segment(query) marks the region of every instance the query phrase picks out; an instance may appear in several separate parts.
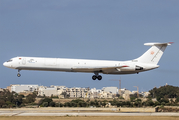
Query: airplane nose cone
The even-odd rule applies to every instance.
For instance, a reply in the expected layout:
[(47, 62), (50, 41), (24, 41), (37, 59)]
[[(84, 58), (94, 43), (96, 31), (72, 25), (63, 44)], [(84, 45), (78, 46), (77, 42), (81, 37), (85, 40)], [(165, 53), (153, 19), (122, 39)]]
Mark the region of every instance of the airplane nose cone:
[(5, 62), (2, 64), (6, 67), (7, 67), (7, 63)]

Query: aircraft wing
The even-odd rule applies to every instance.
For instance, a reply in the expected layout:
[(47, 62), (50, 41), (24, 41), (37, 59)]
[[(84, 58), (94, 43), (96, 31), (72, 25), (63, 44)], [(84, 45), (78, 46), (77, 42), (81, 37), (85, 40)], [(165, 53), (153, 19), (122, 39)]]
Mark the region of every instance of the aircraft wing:
[(130, 67), (126, 65), (122, 65), (124, 66), (107, 66), (103, 67), (105, 66), (101, 67), (86, 67), (88, 66), (82, 67), (76, 67), (70, 68), (75, 71), (81, 70), (79, 71), (106, 71), (110, 70), (108, 71), (115, 69), (119, 69), (125, 67)]

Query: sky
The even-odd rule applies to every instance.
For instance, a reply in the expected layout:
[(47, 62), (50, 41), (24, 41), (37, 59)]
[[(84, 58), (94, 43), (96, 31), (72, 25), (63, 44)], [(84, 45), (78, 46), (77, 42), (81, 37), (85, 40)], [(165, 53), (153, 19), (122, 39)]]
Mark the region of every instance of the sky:
[[(155, 87), (159, 87), (167, 84), (179, 87), (179, 6), (179, 0), (95, 0), (20, 0), (16, 1), (12, 0), (0, 0), (0, 88), (5, 88), (11, 84), (35, 84), (47, 86), (56, 85), (71, 87), (87, 87), (100, 89), (103, 87), (119, 87), (119, 82), (110, 80), (117, 80), (121, 79), (121, 87), (131, 90), (137, 90), (134, 86), (138, 86), (140, 91), (149, 91)], [(43, 57), (62, 58), (90, 59), (103, 60), (112, 60), (119, 61), (135, 59), (143, 54), (147, 50), (151, 47), (142, 45), (148, 42), (174, 42), (174, 44), (167, 47), (159, 63), (160, 67), (154, 70), (143, 72), (138, 74), (120, 75), (110, 75), (102, 74), (103, 78), (101, 81), (92, 81), (92, 73), (77, 73), (63, 72), (41, 71), (21, 71), (21, 78), (17, 77), (17, 70), (7, 68), (3, 66), (3, 63), (11, 58), (18, 56)]]

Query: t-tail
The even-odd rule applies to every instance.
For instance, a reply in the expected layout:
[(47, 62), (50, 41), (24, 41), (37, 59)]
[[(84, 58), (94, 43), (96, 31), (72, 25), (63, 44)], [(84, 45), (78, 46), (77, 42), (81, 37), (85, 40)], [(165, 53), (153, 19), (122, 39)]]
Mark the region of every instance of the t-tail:
[(152, 46), (149, 50), (146, 51), (143, 55), (136, 59), (137, 61), (141, 63), (145, 63), (157, 65), (164, 52), (164, 51), (168, 45), (170, 45), (174, 42), (171, 42), (167, 43), (146, 43), (143, 45)]

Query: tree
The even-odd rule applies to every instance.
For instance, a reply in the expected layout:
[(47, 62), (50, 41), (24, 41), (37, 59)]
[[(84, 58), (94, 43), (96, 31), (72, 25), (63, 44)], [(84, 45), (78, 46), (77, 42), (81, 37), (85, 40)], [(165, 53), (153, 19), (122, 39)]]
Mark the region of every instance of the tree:
[(133, 102), (135, 101), (136, 97), (132, 96), (134, 97), (130, 97), (130, 101)]
[(178, 87), (167, 85), (168, 86), (163, 86), (159, 88), (156, 88), (156, 87), (149, 91), (150, 92), (150, 96), (153, 97), (158, 98), (156, 97), (161, 98), (165, 98), (163, 97), (170, 98), (175, 98), (179, 97), (179, 87)]
[(38, 93), (34, 92), (33, 93), (26, 96), (26, 103), (31, 103), (35, 102), (36, 96), (37, 98), (37, 94)]
[(90, 101), (89, 105), (91, 106), (95, 106), (95, 102), (94, 101)]
[(55, 107), (63, 107), (63, 104), (61, 103), (55, 103)]
[(52, 107), (55, 107), (55, 102), (52, 101), (48, 104)]
[(135, 99), (134, 105), (137, 107), (141, 107), (142, 106), (142, 102), (141, 99), (137, 99), (136, 101)]
[(5, 106), (5, 101), (2, 99), (0, 99), (0, 106), (1, 108), (4, 104)]
[[(73, 107), (87, 107), (88, 105), (88, 103), (83, 100), (79, 99), (74, 99), (76, 100), (72, 100), (70, 103), (70, 106)], [(68, 104), (67, 103), (67, 105), (68, 105)]]
[(148, 101), (147, 100), (145, 105), (148, 106), (153, 106), (154, 104), (155, 103), (151, 100)]
[[(40, 106), (42, 106), (40, 105), (44, 106), (43, 103), (44, 105), (44, 102), (48, 103), (47, 107), (51, 105), (49, 104), (53, 101), (52, 98), (50, 98), (46, 97), (46, 98), (40, 100), (38, 104)], [(46, 104), (45, 103), (45, 105), (46, 105)]]
[(20, 106), (23, 102), (22, 98), (24, 98), (22, 96), (17, 94), (18, 93), (12, 92), (7, 91), (9, 90), (2, 90), (4, 91), (0, 91), (0, 107), (6, 108), (4, 107), (11, 107), (9, 108), (14, 107), (17, 105)]
[(179, 97), (177, 97), (175, 101), (175, 103), (178, 103), (179, 101)]
[(103, 107), (105, 107), (107, 103), (105, 102), (107, 101), (104, 101), (100, 103)]
[(48, 102), (43, 102), (41, 106), (44, 107), (48, 107)]
[(117, 104), (117, 100), (116, 99), (112, 99), (114, 100), (110, 102), (112, 106), (116, 106)]

